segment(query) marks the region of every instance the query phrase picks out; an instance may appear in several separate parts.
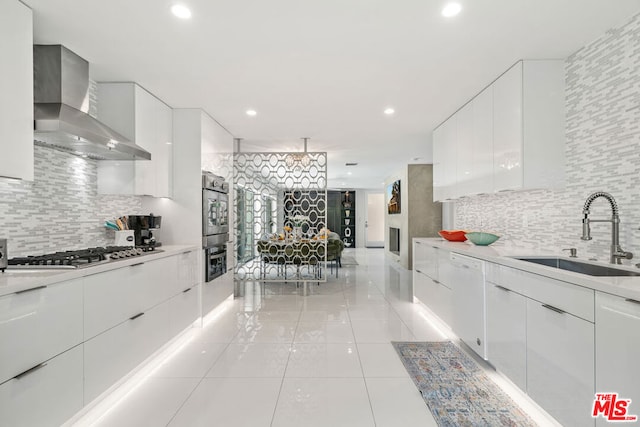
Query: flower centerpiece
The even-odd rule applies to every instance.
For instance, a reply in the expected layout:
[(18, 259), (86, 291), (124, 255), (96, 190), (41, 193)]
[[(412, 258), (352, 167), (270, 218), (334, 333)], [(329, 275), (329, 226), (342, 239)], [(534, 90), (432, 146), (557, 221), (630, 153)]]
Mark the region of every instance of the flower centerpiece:
[(303, 223), (309, 221), (309, 217), (304, 215), (295, 215), (290, 218), (294, 226), (293, 229), (293, 234), (294, 238), (298, 240), (302, 238), (302, 228)]

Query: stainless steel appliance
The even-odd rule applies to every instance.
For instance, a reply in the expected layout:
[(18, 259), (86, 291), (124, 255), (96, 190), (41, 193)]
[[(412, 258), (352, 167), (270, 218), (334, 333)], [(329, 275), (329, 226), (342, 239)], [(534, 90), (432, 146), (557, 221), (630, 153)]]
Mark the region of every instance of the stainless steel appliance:
[(34, 45), (33, 50), (34, 76), (34, 139), (36, 143), (48, 146), (59, 150), (84, 155), (95, 160), (148, 160), (152, 158), (150, 153), (88, 114), (89, 104), (89, 63), (62, 45)]
[(146, 215), (128, 215), (128, 229), (134, 231), (134, 236), (135, 246), (153, 250), (154, 247), (161, 246), (161, 243), (156, 241), (155, 237), (153, 235), (153, 230), (160, 229), (162, 216), (156, 216), (152, 214)]
[(7, 267), (8, 263), (7, 262), (8, 258), (7, 245), (7, 240), (5, 239), (0, 239), (0, 271), (4, 272), (4, 271)]
[(7, 261), (7, 269), (72, 269), (89, 267), (118, 260), (143, 256), (150, 253), (154, 253), (161, 250), (156, 249), (152, 252), (143, 248), (133, 248), (129, 246), (111, 246), (107, 247), (99, 247), (53, 253), (34, 256), (18, 257), (12, 258)]
[(226, 248), (228, 237), (228, 232), (216, 235), (210, 236), (208, 246), (204, 248), (205, 272), (205, 281), (208, 282), (226, 273), (227, 271), (227, 248)]
[(224, 178), (207, 171), (203, 171), (202, 176), (202, 193), (203, 241), (205, 272), (205, 281), (209, 282), (215, 278), (226, 273), (227, 257), (227, 244), (229, 237), (229, 214), (228, 191), (229, 187)]
[(202, 186), (203, 190), (203, 245), (206, 245), (206, 236), (229, 232), (228, 215), (228, 185), (222, 177), (213, 174), (209, 172), (203, 172)]

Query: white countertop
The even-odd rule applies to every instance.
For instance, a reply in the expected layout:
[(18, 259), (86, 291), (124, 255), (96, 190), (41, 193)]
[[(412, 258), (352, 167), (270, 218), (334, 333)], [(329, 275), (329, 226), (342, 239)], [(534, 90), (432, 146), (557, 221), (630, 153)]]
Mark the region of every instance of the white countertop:
[(600, 291), (640, 301), (640, 277), (624, 276), (611, 277), (593, 276), (572, 272), (511, 258), (515, 256), (548, 256), (559, 257), (564, 259), (578, 261), (610, 267), (623, 269), (640, 273), (640, 269), (633, 267), (609, 264), (587, 260), (586, 258), (569, 258), (560, 253), (522, 246), (497, 242), (489, 246), (476, 246), (469, 242), (450, 242), (440, 238), (413, 238), (417, 241), (454, 252), (525, 271)]
[(120, 268), (142, 262), (150, 261), (178, 254), (182, 252), (190, 251), (200, 249), (192, 245), (163, 245), (159, 251), (150, 253), (147, 255), (134, 257), (120, 260), (101, 263), (91, 267), (71, 269), (53, 270), (28, 270), (24, 271), (18, 270), (7, 270), (3, 273), (0, 272), (0, 296), (61, 282)]

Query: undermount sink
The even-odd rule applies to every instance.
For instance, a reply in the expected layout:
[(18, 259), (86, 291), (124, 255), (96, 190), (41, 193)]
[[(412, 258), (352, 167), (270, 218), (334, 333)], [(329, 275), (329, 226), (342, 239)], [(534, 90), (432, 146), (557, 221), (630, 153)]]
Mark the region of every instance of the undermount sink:
[(607, 277), (618, 276), (640, 276), (640, 272), (633, 271), (595, 264), (592, 264), (585, 262), (570, 260), (564, 258), (554, 257), (513, 257), (513, 258), (524, 261), (534, 263), (559, 269), (594, 276), (603, 276)]

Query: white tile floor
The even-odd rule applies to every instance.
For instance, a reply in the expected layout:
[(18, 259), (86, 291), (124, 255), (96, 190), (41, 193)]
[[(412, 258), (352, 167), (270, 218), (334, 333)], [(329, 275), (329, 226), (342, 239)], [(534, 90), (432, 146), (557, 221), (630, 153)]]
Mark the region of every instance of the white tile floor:
[(247, 285), (244, 297), (225, 302), (211, 321), (209, 317), (202, 328), (194, 328), (179, 341), (180, 349), (151, 371), (134, 377), (134, 381), (127, 384), (74, 424), (78, 426), (245, 426), (436, 426), (435, 421), (390, 344), (391, 340), (442, 340), (446, 337), (424, 319), (428, 315), (422, 305), (409, 303), (411, 272), (386, 262), (382, 249), (351, 249), (360, 265), (341, 268), (338, 280), (334, 277), (319, 286), (311, 285), (307, 297), (294, 284)]

